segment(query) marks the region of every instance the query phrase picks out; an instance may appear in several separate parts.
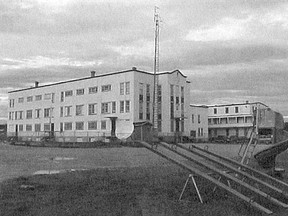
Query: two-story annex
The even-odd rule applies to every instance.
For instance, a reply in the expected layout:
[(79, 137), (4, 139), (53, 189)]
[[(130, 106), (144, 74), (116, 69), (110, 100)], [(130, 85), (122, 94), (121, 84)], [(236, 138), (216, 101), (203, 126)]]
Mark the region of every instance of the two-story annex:
[(264, 104), (259, 102), (252, 103), (248, 102), (242, 103), (232, 104), (214, 105), (210, 105), (208, 109), (208, 119), (209, 137), (225, 136), (228, 137), (234, 136), (239, 137), (249, 137), (251, 133), (253, 125), (253, 118), (254, 112), (256, 108), (261, 109), (269, 107)]
[[(138, 70), (134, 66), (131, 70), (102, 74), (97, 74), (92, 71), (90, 76), (82, 78), (44, 85), (40, 85), (36, 81), (34, 87), (17, 90), (9, 92), (8, 124), (7, 133), (8, 136), (16, 136), (22, 140), (39, 140), (48, 133), (53, 135), (57, 141), (78, 142), (89, 142), (99, 139), (104, 136), (114, 136), (119, 126), (144, 122), (148, 122), (152, 123), (153, 113), (153, 97), (154, 75), (155, 74)], [(190, 104), (189, 83), (188, 79), (178, 70), (170, 72), (164, 72), (157, 74), (159, 82), (157, 90), (158, 94), (157, 99), (157, 119), (159, 135), (164, 136), (168, 136), (173, 135), (175, 131), (179, 131), (188, 136), (190, 132), (187, 121), (185, 121)]]

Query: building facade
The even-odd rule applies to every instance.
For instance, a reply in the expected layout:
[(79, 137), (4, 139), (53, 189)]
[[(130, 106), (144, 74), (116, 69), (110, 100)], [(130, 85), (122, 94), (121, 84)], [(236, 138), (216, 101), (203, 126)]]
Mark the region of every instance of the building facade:
[(208, 141), (208, 106), (202, 106), (194, 105), (190, 105), (190, 111), (188, 121), (190, 124), (190, 135), (192, 139), (193, 137), (195, 141)]
[[(153, 73), (142, 71), (132, 68), (132, 70), (123, 71), (99, 75), (94, 72), (88, 77), (60, 82), (41, 86), (36, 81), (34, 87), (17, 90), (9, 92), (9, 101), (7, 131), (7, 136), (15, 136), (23, 140), (28, 140), (39, 141), (48, 134), (54, 136), (57, 141), (72, 142), (91, 142), (109, 136), (114, 136), (118, 133), (128, 133), (133, 132), (122, 128), (132, 128), (131, 125), (143, 122), (148, 122), (152, 123), (153, 115), (153, 101), (154, 77)], [(159, 82), (157, 89), (158, 94), (157, 99), (157, 122), (159, 134), (163, 136), (168, 136), (172, 134), (176, 131), (180, 131), (185, 135), (189, 135), (188, 121), (186, 119), (190, 103), (189, 88), (189, 80), (178, 70), (170, 72), (165, 72), (157, 74)]]
[(208, 106), (208, 126), (209, 138), (214, 138), (219, 136), (232, 137), (244, 137), (249, 138), (253, 128), (254, 113), (257, 108), (262, 109), (266, 109), (269, 107), (262, 103), (258, 102), (252, 103), (247, 102), (245, 103), (234, 104), (216, 105), (212, 105)]

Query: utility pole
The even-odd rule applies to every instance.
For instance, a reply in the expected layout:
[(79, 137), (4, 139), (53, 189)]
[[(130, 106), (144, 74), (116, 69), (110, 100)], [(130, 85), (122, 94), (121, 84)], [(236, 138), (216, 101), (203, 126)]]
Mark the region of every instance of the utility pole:
[(158, 130), (158, 81), (159, 63), (159, 18), (160, 20), (159, 13), (159, 8), (155, 6), (154, 15), (155, 28), (155, 32), (154, 57), (154, 73), (153, 100), (153, 128), (156, 133)]

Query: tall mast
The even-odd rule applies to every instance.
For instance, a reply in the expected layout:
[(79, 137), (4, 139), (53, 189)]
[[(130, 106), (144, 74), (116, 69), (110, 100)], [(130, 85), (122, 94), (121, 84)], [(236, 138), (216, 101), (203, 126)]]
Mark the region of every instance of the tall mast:
[(154, 47), (155, 45), (154, 54), (154, 77), (153, 96), (153, 127), (156, 132), (158, 128), (158, 75), (157, 75), (159, 71), (159, 8), (155, 6), (154, 16), (155, 28), (155, 42)]

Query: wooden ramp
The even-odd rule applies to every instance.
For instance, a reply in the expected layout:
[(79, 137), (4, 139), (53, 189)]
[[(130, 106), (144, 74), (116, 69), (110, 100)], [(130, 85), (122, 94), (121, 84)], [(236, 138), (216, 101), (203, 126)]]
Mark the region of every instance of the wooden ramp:
[[(184, 145), (176, 144), (169, 144), (162, 142), (152, 145), (146, 142), (140, 141), (139, 143), (156, 154), (189, 171), (194, 175), (196, 175), (210, 182), (216, 186), (223, 189), (228, 193), (238, 198), (258, 210), (266, 214), (273, 214), (273, 209), (280, 208), (288, 208), (286, 202), (288, 198), (288, 185), (285, 183), (260, 172), (240, 163), (235, 161), (204, 150), (195, 146), (185, 147)], [(224, 179), (227, 181), (220, 181), (220, 179)], [(227, 185), (222, 182), (228, 182)]]

